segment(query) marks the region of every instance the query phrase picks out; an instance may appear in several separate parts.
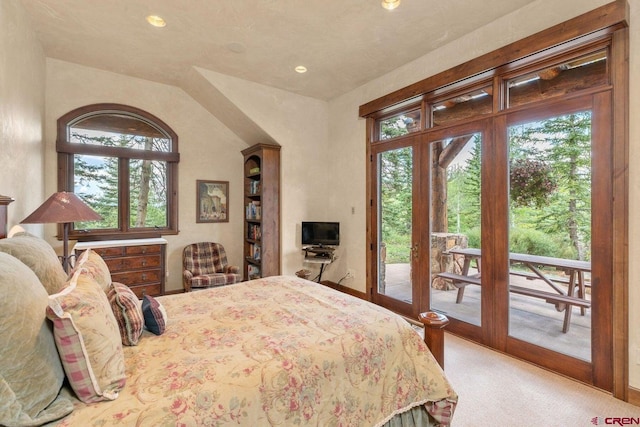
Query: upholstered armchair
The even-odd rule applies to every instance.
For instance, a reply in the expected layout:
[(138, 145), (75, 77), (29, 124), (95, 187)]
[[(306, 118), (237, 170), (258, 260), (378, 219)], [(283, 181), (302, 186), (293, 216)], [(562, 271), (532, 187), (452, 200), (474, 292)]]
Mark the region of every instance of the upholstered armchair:
[(242, 280), (239, 267), (228, 265), (226, 253), (222, 244), (210, 242), (201, 242), (187, 245), (183, 251), (183, 283), (185, 292), (189, 292), (194, 288), (203, 288), (233, 284)]

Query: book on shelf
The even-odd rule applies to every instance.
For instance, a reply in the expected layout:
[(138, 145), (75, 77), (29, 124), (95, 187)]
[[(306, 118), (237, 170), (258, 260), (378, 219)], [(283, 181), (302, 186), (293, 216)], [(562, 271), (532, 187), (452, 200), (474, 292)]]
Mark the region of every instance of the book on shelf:
[(253, 260), (258, 261), (260, 261), (261, 255), (261, 248), (259, 244), (251, 244), (250, 247), (250, 256)]
[(261, 209), (260, 202), (258, 201), (253, 201), (249, 203), (248, 203), (246, 207), (246, 219), (254, 219), (258, 220), (261, 219)]
[(260, 193), (261, 188), (260, 181), (251, 181), (249, 184), (249, 194), (252, 195), (256, 195)]
[(247, 234), (247, 238), (253, 240), (261, 240), (261, 226), (258, 224), (248, 224)]
[(260, 278), (260, 267), (255, 265), (254, 265), (249, 264), (247, 270), (247, 276), (249, 280), (253, 279)]

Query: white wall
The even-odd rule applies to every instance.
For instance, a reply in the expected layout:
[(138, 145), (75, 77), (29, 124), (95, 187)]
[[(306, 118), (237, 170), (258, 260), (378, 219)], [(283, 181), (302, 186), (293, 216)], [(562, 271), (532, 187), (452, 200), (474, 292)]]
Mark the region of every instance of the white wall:
[[(128, 104), (152, 113), (168, 124), (178, 134), (181, 159), (179, 170), (179, 236), (167, 236), (169, 277), (167, 281), (167, 290), (181, 289), (181, 252), (186, 244), (206, 239), (224, 243), (230, 263), (242, 266), (243, 214), (243, 159), (240, 151), (248, 146), (211, 114), (179, 88), (116, 74), (53, 59), (47, 59), (46, 168), (46, 194), (56, 190), (56, 161), (55, 144), (57, 119), (68, 111), (84, 105), (103, 102)], [(291, 274), (303, 267), (299, 225), (303, 219), (324, 219), (329, 211), (327, 202), (331, 189), (322, 181), (326, 175), (327, 103), (204, 70), (204, 76), (281, 145), (282, 189), (282, 230), (281, 237), (283, 274)], [(197, 179), (225, 180), (230, 182), (230, 223), (195, 224), (195, 183)], [(59, 242), (49, 238), (51, 245), (60, 246)], [(56, 234), (54, 225), (48, 225), (51, 230), (50, 235)]]
[[(0, 195), (9, 196), (17, 200), (9, 205), (8, 216), (8, 223), (13, 226), (23, 219), (41, 204), (44, 199), (42, 130), (45, 102), (44, 94), (45, 78), (45, 56), (22, 6), (17, 1), (1, 0), (0, 5), (0, 166)], [(42, 233), (42, 226), (34, 226), (34, 232)], [(25, 175), (33, 178), (25, 180)]]
[[(334, 187), (340, 184), (341, 192), (333, 201), (333, 213), (343, 213), (345, 203), (357, 202), (355, 215), (344, 214), (344, 227), (348, 234), (343, 233), (350, 268), (356, 268), (356, 279), (345, 284), (364, 292), (366, 248), (364, 244), (366, 229), (365, 217), (366, 201), (364, 197), (366, 189), (365, 136), (364, 120), (357, 118), (358, 106), (481, 55), (610, 2), (609, 0), (539, 0), (404, 66), (330, 102), (329, 123), (329, 148), (333, 153), (337, 167), (332, 177)], [(630, 215), (629, 265), (630, 385), (640, 389), (640, 312), (634, 308), (640, 304), (640, 264), (633, 261), (640, 258), (640, 241), (636, 236), (640, 236), (640, 215)], [(631, 0), (630, 47), (630, 159), (640, 158), (640, 126), (637, 118), (640, 114), (640, 101), (638, 83), (640, 70), (640, 1)], [(640, 168), (632, 159), (629, 172), (630, 184), (630, 213), (640, 212)]]
[[(181, 290), (182, 250), (185, 245), (199, 241), (215, 241), (224, 244), (229, 261), (237, 265), (242, 265), (242, 248), (240, 244), (243, 230), (243, 158), (241, 152), (247, 146), (200, 105), (178, 88), (81, 66), (53, 59), (47, 59), (45, 148), (46, 152), (46, 195), (56, 191), (57, 161), (55, 147), (57, 119), (65, 113), (84, 105), (107, 102), (127, 104), (149, 112), (162, 120), (176, 132), (179, 138), (179, 150), (181, 157), (179, 168), (179, 234), (174, 236), (164, 236), (169, 242), (167, 252), (169, 274), (166, 290)], [(230, 199), (230, 219), (228, 223), (196, 223), (196, 183), (198, 179), (229, 181)], [(56, 234), (54, 225), (47, 225), (52, 231), (45, 236)], [(53, 246), (60, 246), (59, 241), (48, 239)]]
[[(201, 70), (206, 79), (236, 105), (253, 121), (282, 146), (281, 151), (281, 228), (282, 268), (283, 274), (292, 274), (304, 267), (317, 273), (317, 268), (303, 263), (300, 225), (302, 221), (339, 221), (336, 212), (331, 209), (331, 201), (335, 194), (341, 194), (342, 185), (338, 183), (337, 188), (332, 186), (331, 177), (337, 167), (333, 154), (326, 148), (328, 144), (328, 106), (326, 102), (209, 71)], [(322, 279), (337, 280), (339, 275), (345, 273), (330, 265)]]

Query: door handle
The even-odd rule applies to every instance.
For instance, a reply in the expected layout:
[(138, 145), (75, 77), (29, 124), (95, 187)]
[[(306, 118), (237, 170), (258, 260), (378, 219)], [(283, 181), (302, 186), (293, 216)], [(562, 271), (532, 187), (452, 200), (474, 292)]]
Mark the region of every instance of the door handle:
[(411, 248), (411, 250), (413, 257), (417, 259), (419, 255), (419, 246), (420, 245), (416, 244)]

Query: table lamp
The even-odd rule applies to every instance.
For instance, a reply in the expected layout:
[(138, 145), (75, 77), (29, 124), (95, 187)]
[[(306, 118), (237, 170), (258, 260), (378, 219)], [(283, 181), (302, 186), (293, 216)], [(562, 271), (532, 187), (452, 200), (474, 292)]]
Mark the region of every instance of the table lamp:
[(68, 274), (70, 257), (68, 253), (68, 234), (71, 223), (79, 221), (90, 221), (101, 220), (102, 217), (73, 193), (63, 191), (55, 193), (48, 198), (43, 204), (20, 223), (59, 223), (63, 224), (63, 255), (61, 258), (63, 268)]

